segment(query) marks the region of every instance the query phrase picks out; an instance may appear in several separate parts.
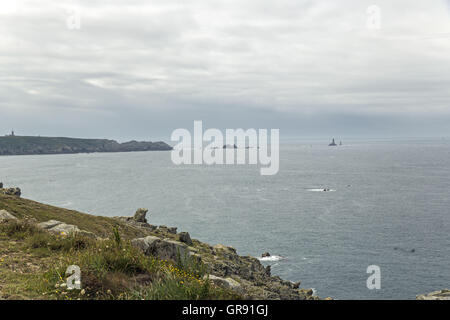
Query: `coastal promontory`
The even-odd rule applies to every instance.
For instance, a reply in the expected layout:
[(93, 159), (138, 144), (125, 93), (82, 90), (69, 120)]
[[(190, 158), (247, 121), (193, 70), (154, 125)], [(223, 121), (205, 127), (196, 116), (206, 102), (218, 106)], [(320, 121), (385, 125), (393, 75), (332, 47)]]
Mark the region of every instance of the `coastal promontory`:
[(64, 154), (83, 153), (106, 152), (121, 152), (144, 151), (161, 151), (172, 150), (172, 147), (166, 143), (161, 141), (156, 142), (138, 141), (132, 141), (121, 143), (114, 140), (104, 139), (86, 139), (78, 138), (56, 137), (22, 136), (9, 135), (9, 136), (0, 137), (0, 155), (24, 155), (47, 154)]

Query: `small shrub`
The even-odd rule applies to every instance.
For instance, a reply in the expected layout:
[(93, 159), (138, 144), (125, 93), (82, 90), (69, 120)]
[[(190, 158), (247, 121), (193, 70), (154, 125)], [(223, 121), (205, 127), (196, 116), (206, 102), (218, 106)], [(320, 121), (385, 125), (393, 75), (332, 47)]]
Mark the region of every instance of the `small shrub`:
[(187, 273), (192, 275), (197, 278), (202, 278), (207, 272), (207, 268), (202, 261), (185, 253), (183, 257), (181, 255), (179, 251), (177, 253), (177, 260), (176, 265), (177, 269), (181, 269)]
[(46, 232), (41, 232), (35, 234), (31, 236), (27, 239), (27, 245), (33, 249), (44, 248), (53, 251), (60, 251), (67, 252), (83, 250), (93, 245), (94, 241), (92, 239), (74, 234), (67, 237), (63, 237), (55, 235), (50, 234)]
[(113, 229), (113, 239), (115, 243), (118, 248), (121, 248), (122, 244), (122, 242), (118, 227), (116, 226), (114, 226)]
[(31, 236), (27, 239), (27, 245), (32, 248), (34, 249), (47, 247), (49, 242), (51, 241), (51, 235), (47, 233), (41, 232), (43, 233), (37, 233)]
[(72, 257), (82, 269), (93, 273), (98, 277), (104, 277), (106, 274), (116, 272), (132, 276), (139, 274), (152, 273), (157, 272), (160, 267), (158, 261), (154, 258), (145, 256), (143, 253), (134, 247), (128, 242), (121, 242), (121, 249), (116, 246), (117, 243), (113, 240), (98, 242), (93, 246), (79, 253), (76, 257)]
[(0, 232), (13, 239), (22, 240), (28, 237), (38, 233), (43, 233), (39, 228), (32, 224), (27, 222), (14, 220), (15, 221), (9, 221), (6, 223), (0, 223)]
[(134, 292), (132, 299), (159, 300), (200, 300), (223, 299), (239, 299), (241, 297), (231, 291), (216, 287), (211, 285), (209, 281), (195, 280), (197, 281), (182, 281), (176, 277), (166, 276), (152, 283), (150, 287), (140, 292)]

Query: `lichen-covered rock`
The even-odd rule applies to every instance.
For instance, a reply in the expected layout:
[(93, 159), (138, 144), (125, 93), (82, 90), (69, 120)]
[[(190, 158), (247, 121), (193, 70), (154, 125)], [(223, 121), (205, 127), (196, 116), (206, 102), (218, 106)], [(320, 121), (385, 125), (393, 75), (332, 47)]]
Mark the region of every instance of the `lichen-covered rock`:
[(18, 220), (15, 216), (11, 214), (8, 211), (4, 210), (0, 210), (0, 221), (7, 221), (14, 220)]
[(146, 229), (146, 231), (153, 231), (157, 229), (157, 227), (149, 224), (147, 222), (146, 215), (148, 211), (148, 209), (143, 208), (139, 208), (135, 213), (133, 217), (114, 217), (114, 218), (126, 223), (131, 226), (138, 228)]
[[(240, 284), (238, 292), (245, 299), (258, 299), (263, 300), (267, 299), (286, 300), (314, 300), (319, 299), (311, 289), (300, 289), (300, 282), (295, 283), (281, 279), (279, 276), (271, 276), (270, 265), (264, 266), (257, 258), (250, 256), (242, 256), (238, 255), (235, 248), (219, 244), (212, 247), (206, 244), (195, 242), (195, 248), (199, 249), (197, 254), (201, 256), (201, 261), (207, 266), (210, 273), (213, 277), (209, 276), (217, 282), (221, 279), (232, 279)], [(221, 278), (218, 281), (215, 277)]]
[(148, 209), (144, 208), (139, 208), (134, 215), (134, 217), (133, 217), (136, 222), (145, 223), (147, 223), (146, 215), (148, 211)]
[(192, 240), (189, 233), (187, 232), (180, 232), (178, 235), (179, 241), (180, 241), (187, 244), (188, 246), (192, 246), (193, 244)]
[(21, 195), (21, 189), (17, 187), (13, 188), (5, 188), (0, 191), (1, 192), (6, 195), (10, 195), (20, 197)]
[(63, 222), (55, 220), (51, 220), (37, 224), (38, 227), (54, 234), (65, 236), (71, 235), (73, 234), (77, 234), (94, 237), (96, 236), (92, 233), (87, 231), (81, 230), (76, 226), (75, 225), (67, 224)]
[(53, 220), (48, 220), (50, 221), (43, 222), (38, 224), (38, 228), (39, 227), (45, 230), (48, 230), (62, 223), (61, 221)]
[(422, 294), (417, 296), (416, 299), (419, 300), (450, 300), (450, 290), (446, 289), (438, 291), (436, 291), (426, 294)]
[(235, 254), (236, 254), (236, 249), (230, 246), (226, 246), (221, 244), (218, 244), (213, 247), (215, 251), (221, 250), (228, 253)]
[(206, 275), (203, 279), (208, 279), (216, 285), (228, 289), (232, 290), (236, 292), (242, 292), (242, 288), (240, 283), (230, 277), (224, 278), (212, 275)]
[(158, 230), (162, 232), (162, 233), (166, 233), (175, 234), (177, 233), (177, 227), (168, 227), (166, 226), (162, 225), (158, 227)]
[(148, 237), (134, 239), (130, 242), (135, 246), (144, 252), (144, 254), (154, 256), (164, 260), (178, 261), (178, 259), (184, 259), (190, 256), (189, 250), (186, 244), (176, 241), (168, 239), (164, 239), (154, 236), (146, 236)]

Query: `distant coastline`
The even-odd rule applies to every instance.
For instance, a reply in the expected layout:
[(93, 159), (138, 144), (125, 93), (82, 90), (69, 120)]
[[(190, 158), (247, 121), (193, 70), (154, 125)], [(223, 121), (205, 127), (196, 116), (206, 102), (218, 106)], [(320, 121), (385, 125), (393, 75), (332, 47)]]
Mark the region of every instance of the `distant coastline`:
[(172, 147), (166, 143), (161, 141), (154, 142), (140, 141), (132, 141), (120, 143), (114, 140), (104, 139), (90, 139), (59, 137), (50, 137), (20, 136), (10, 135), (8, 136), (0, 137), (0, 155), (23, 155), (54, 154), (67, 154), (84, 153), (107, 152), (122, 152), (145, 151), (165, 151), (172, 150)]

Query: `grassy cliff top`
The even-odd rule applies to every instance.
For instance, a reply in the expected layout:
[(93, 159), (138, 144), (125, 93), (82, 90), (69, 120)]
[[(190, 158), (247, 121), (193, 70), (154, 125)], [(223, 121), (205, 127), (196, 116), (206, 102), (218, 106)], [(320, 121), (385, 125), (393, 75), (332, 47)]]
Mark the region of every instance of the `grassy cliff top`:
[[(109, 217), (96, 216), (48, 205), (22, 198), (19, 193), (9, 194), (12, 188), (0, 189), (0, 299), (190, 299), (318, 299), (311, 289), (299, 289), (300, 282), (294, 283), (271, 275), (270, 267), (265, 267), (255, 257), (238, 255), (234, 248), (223, 245), (211, 245), (191, 238), (187, 232), (177, 233), (176, 229), (163, 226), (153, 226), (145, 222), (146, 209), (139, 209), (134, 217)], [(67, 290), (65, 270), (72, 265), (78, 265), (82, 271), (83, 290)], [(53, 224), (50, 220), (56, 220), (67, 225), (77, 226), (78, 231), (69, 233), (43, 228)], [(145, 211), (143, 222), (139, 217), (140, 211)]]
[(49, 205), (26, 199), (14, 196), (6, 195), (0, 193), (0, 210), (5, 210), (20, 219), (31, 220), (35, 220), (38, 222), (44, 222), (50, 220), (56, 220), (71, 224), (76, 225), (81, 229), (94, 233), (100, 237), (107, 238), (111, 236), (113, 228), (117, 227), (120, 228), (122, 234), (125, 239), (129, 239), (146, 236), (149, 233), (139, 228), (135, 228), (119, 220), (101, 216), (97, 216), (66, 209)]
[[(0, 193), (0, 213), (4, 210), (19, 219), (5, 221), (0, 218), (0, 299), (61, 299), (65, 300), (82, 299), (196, 299), (237, 299), (239, 295), (227, 289), (214, 285), (206, 278), (207, 274), (204, 265), (195, 260), (171, 261), (146, 255), (131, 244), (130, 239), (150, 235), (148, 231), (128, 224), (118, 219), (90, 215), (44, 204), (10, 195)], [(52, 234), (38, 227), (38, 223), (54, 219), (69, 224), (74, 224), (84, 231), (95, 234), (95, 237), (80, 234), (66, 235)], [(80, 266), (82, 276), (82, 288), (78, 290), (67, 290), (65, 270), (72, 265)]]

